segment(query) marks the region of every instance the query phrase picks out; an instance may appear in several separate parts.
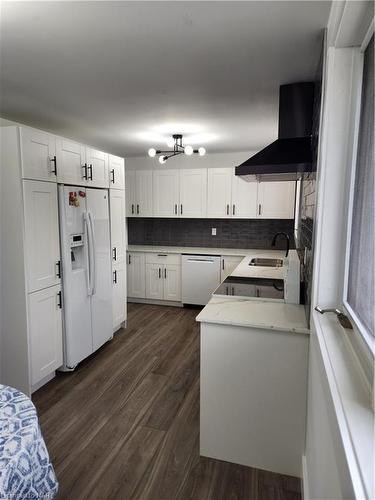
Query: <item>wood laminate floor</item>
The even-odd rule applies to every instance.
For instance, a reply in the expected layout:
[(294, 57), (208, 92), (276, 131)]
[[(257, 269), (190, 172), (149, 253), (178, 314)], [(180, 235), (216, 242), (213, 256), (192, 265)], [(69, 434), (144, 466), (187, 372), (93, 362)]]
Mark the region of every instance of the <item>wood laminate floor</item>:
[(41, 426), (60, 485), (58, 499), (116, 499), (159, 500), (190, 499), (233, 500), (237, 499), (262, 500), (297, 500), (301, 498), (300, 483), (297, 479), (199, 456), (199, 326), (195, 321), (198, 310), (148, 305), (128, 304), (128, 328), (119, 332), (112, 341), (80, 365), (74, 373), (60, 374), (32, 396), (39, 413)]

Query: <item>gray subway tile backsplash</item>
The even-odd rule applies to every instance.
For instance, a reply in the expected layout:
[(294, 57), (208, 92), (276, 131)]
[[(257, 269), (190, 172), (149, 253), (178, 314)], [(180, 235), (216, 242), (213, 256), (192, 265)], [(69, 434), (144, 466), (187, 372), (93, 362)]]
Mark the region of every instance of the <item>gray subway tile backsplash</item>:
[[(294, 248), (294, 220), (290, 219), (212, 219), (148, 218), (128, 218), (128, 238), (129, 244), (138, 245), (189, 246), (198, 246), (224, 248), (253, 248), (266, 249), (271, 248), (271, 242), (275, 233), (281, 231), (289, 234), (291, 247)], [(285, 249), (285, 243), (279, 238), (275, 249)], [(212, 236), (211, 232), (212, 228), (216, 228), (216, 236)]]

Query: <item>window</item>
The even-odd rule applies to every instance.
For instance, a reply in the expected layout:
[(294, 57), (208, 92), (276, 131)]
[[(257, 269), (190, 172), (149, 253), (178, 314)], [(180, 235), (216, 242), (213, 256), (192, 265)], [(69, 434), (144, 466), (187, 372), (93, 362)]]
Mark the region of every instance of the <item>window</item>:
[(374, 231), (375, 220), (374, 205), (374, 171), (375, 167), (374, 154), (374, 36), (372, 36), (364, 55), (364, 62), (361, 105), (358, 138), (357, 154), (354, 177), (351, 210), (352, 217), (350, 231), (349, 254), (345, 295), (345, 305), (360, 331), (369, 339), (375, 335), (375, 305), (374, 290), (375, 286), (374, 279), (375, 240)]

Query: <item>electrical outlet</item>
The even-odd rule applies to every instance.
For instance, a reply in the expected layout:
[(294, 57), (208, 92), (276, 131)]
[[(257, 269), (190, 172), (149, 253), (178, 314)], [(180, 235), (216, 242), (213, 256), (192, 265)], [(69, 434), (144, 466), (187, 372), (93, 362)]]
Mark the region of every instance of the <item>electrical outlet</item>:
[(216, 228), (212, 228), (212, 236), (216, 236), (217, 232), (216, 234)]

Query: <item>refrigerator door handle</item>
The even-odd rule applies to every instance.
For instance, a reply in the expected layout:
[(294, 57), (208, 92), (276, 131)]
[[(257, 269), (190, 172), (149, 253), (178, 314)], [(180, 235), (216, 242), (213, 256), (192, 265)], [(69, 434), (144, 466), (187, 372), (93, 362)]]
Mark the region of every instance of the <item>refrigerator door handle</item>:
[(94, 295), (96, 291), (96, 244), (94, 228), (93, 217), (91, 212), (89, 210), (88, 215), (90, 223), (91, 242), (90, 244), (91, 248), (92, 268), (91, 266), (92, 272), (92, 295)]
[(85, 254), (86, 262), (86, 267), (87, 271), (86, 276), (87, 292), (90, 297), (92, 295), (91, 278), (91, 271), (90, 244), (89, 223), (87, 211), (85, 214), (84, 212), (84, 228), (86, 244), (86, 250)]

